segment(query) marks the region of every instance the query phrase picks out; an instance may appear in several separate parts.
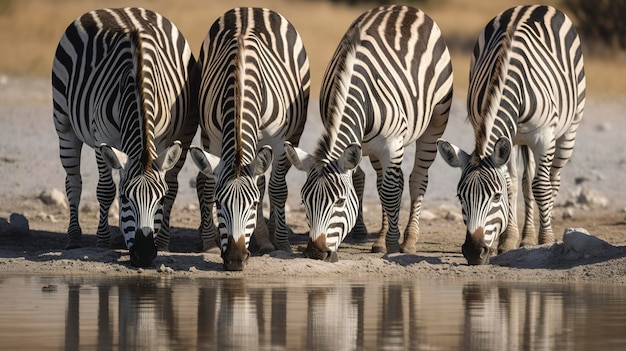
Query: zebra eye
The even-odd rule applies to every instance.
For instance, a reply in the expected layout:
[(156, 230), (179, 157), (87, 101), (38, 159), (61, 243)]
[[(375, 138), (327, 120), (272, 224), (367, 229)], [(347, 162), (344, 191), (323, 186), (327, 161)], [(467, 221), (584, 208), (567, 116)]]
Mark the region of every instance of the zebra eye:
[(127, 203), (129, 202), (127, 197), (124, 195), (120, 195), (120, 199), (121, 203)]
[(345, 202), (345, 198), (340, 198), (336, 200), (335, 205), (335, 206), (340, 207), (344, 206)]
[(216, 208), (217, 210), (221, 210), (221, 206), (222, 207), (220, 203), (221, 202), (215, 202)]
[(501, 199), (502, 194), (500, 193), (495, 193), (493, 196), (492, 201), (495, 202), (499, 202)]

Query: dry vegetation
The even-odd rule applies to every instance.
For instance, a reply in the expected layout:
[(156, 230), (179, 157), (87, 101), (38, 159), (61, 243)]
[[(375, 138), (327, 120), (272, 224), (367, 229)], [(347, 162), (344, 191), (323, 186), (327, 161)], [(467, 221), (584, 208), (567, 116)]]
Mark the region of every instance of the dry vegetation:
[[(333, 4), (323, 0), (237, 0), (214, 0), (209, 2), (201, 0), (188, 0), (181, 2), (162, 0), (136, 0), (131, 5), (150, 8), (171, 19), (186, 36), (196, 54), (211, 23), (222, 13), (235, 6), (262, 6), (274, 9), (289, 19), (301, 33), (310, 56), (312, 79), (312, 95), (317, 96), (322, 74), (340, 38), (351, 22), (362, 12), (373, 5), (362, 5), (354, 7)], [(103, 1), (91, 0), (0, 0), (0, 59), (0, 74), (48, 77), (57, 42), (67, 25), (82, 13), (95, 8), (128, 6), (130, 2), (118, 0)], [(455, 70), (455, 88), (458, 96), (464, 96), (467, 85), (469, 58), (468, 50), (485, 23), (501, 10), (520, 3), (512, 0), (495, 1), (483, 0), (474, 1), (454, 0), (428, 2), (422, 8), (439, 24), (451, 48)], [(614, 78), (626, 76), (626, 68), (623, 57), (611, 58), (586, 55), (589, 96), (616, 97), (626, 92), (626, 80)], [(553, 0), (545, 2), (558, 6), (558, 1)]]

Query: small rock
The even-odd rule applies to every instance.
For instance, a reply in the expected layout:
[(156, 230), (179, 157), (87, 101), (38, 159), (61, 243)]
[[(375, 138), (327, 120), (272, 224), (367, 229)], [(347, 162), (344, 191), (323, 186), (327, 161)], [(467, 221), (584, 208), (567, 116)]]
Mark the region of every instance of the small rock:
[(37, 213), (36, 217), (38, 220), (45, 221), (53, 223), (56, 223), (57, 221), (55, 217), (53, 215), (47, 214), (43, 212), (38, 212), (40, 213)]
[(140, 274), (144, 272), (144, 269), (142, 268), (138, 268), (137, 270), (137, 274), (138, 273)]
[(166, 266), (163, 264), (161, 264), (157, 270), (157, 272), (162, 273), (173, 273), (174, 271), (175, 270), (170, 267)]
[(197, 268), (195, 266), (191, 266), (190, 268), (189, 266), (189, 272), (193, 272), (192, 273), (197, 271)]
[(463, 221), (463, 216), (456, 212), (451, 211), (447, 212), (444, 218), (447, 220), (456, 222)]
[(566, 207), (563, 212), (562, 217), (564, 219), (569, 219), (574, 217), (574, 208), (572, 207)]
[(585, 189), (580, 192), (577, 198), (577, 202), (582, 205), (586, 205), (592, 207), (592, 208), (597, 207), (606, 208), (608, 205), (608, 199), (602, 194), (597, 191), (590, 189)]
[(99, 211), (99, 203), (95, 202), (84, 202), (81, 206), (80, 210), (81, 212), (90, 213), (94, 213)]
[(29, 223), (27, 218), (21, 214), (11, 213), (9, 220), (10, 224), (10, 228), (13, 233), (17, 235), (30, 235)]
[(600, 123), (595, 126), (595, 130), (598, 132), (605, 132), (611, 130), (612, 127), (610, 123), (606, 122), (602, 123)]
[(68, 207), (65, 193), (55, 188), (51, 189), (45, 190), (39, 195), (39, 198), (44, 204), (59, 207), (65, 209), (69, 208)]
[(198, 205), (192, 203), (188, 203), (183, 209), (183, 211), (188, 212), (193, 212), (198, 211)]
[(587, 230), (583, 228), (566, 228), (563, 235), (563, 240), (565, 253), (572, 252), (588, 255), (594, 255), (604, 253), (608, 250), (614, 248), (614, 246), (601, 239), (600, 239), (589, 234)]
[(423, 220), (435, 220), (437, 217), (434, 213), (428, 210), (422, 210), (420, 214), (420, 219)]
[(50, 284), (42, 287), (41, 291), (44, 292), (56, 292), (58, 290), (56, 285)]

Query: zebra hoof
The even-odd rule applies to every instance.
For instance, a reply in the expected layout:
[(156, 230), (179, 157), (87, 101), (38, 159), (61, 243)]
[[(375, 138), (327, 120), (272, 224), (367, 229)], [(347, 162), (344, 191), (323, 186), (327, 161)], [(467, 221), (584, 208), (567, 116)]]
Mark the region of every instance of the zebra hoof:
[(386, 246), (374, 244), (372, 247), (371, 252), (374, 253), (378, 253), (385, 254), (387, 253), (387, 249)]
[[(267, 242), (262, 245), (260, 245), (257, 251), (260, 255), (263, 255), (268, 254), (274, 251), (275, 251), (275, 249), (273, 245), (271, 243)], [(284, 249), (283, 251), (285, 251)]]
[(405, 245), (401, 247), (400, 252), (402, 253), (415, 254), (417, 250), (415, 245)]
[(520, 247), (530, 247), (538, 245), (536, 244), (538, 243), (534, 240), (524, 240), (520, 243)]
[(66, 244), (64, 249), (66, 250), (70, 250), (74, 249), (81, 248), (81, 246), (80, 241), (68, 241)]
[(330, 251), (327, 255), (325, 259), (323, 260), (326, 262), (334, 263), (338, 262), (338, 256), (336, 252), (337, 251)]

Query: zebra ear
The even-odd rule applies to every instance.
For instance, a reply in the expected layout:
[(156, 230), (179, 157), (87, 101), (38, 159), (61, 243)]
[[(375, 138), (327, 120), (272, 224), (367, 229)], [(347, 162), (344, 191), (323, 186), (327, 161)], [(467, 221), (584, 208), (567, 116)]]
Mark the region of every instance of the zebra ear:
[(106, 164), (113, 169), (119, 170), (122, 169), (126, 166), (128, 160), (128, 156), (123, 152), (103, 143), (99, 148), (102, 156)]
[(361, 160), (362, 156), (362, 151), (360, 145), (356, 144), (351, 144), (346, 148), (341, 156), (338, 161), (341, 168), (344, 172), (350, 171), (355, 169), (359, 164)]
[(220, 161), (220, 158), (205, 151), (199, 147), (191, 146), (189, 150), (193, 161), (203, 174), (209, 176), (213, 176), (214, 169), (215, 169)]
[(493, 152), (491, 156), (495, 164), (499, 167), (504, 166), (508, 161), (512, 150), (512, 146), (508, 139), (502, 137), (496, 141)]
[(160, 154), (155, 161), (158, 170), (163, 172), (167, 172), (175, 166), (179, 159), (182, 154), (182, 146), (181, 142), (177, 140), (174, 144)]
[(465, 151), (443, 139), (438, 139), (437, 144), (437, 149), (444, 159), (446, 163), (452, 167), (459, 168), (464, 167), (467, 163), (470, 157)]
[(312, 156), (305, 151), (297, 147), (295, 147), (288, 141), (284, 141), (284, 147), (286, 155), (291, 164), (295, 166), (298, 170), (306, 172), (312, 167)]
[(255, 159), (254, 166), (254, 170), (253, 174), (255, 177), (261, 175), (267, 171), (273, 160), (273, 152), (270, 146), (266, 145), (259, 150)]

